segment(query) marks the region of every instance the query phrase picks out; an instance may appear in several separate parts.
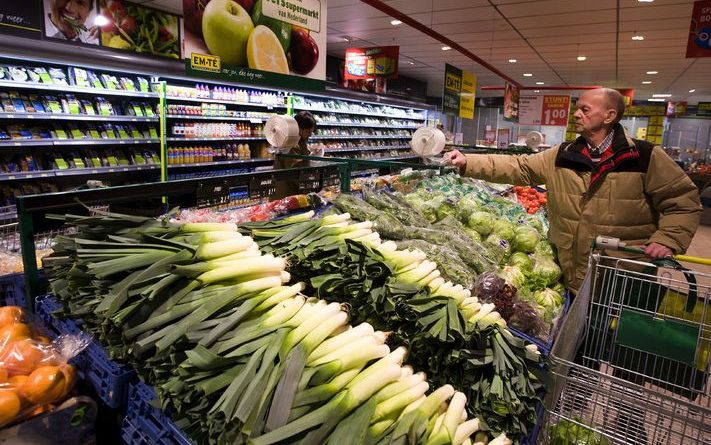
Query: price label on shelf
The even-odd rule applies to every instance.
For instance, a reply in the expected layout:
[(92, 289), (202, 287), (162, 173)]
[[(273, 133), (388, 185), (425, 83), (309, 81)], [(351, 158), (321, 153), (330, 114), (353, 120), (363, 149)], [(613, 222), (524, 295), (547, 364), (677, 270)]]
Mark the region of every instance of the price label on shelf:
[(276, 183), (275, 179), (271, 175), (266, 177), (253, 177), (250, 181), (249, 190), (249, 194), (250, 198), (254, 199), (265, 198), (271, 196), (276, 190)]
[(222, 205), (229, 204), (229, 185), (227, 181), (222, 181), (218, 183), (213, 182), (205, 184), (202, 183), (198, 185), (196, 192), (196, 202), (198, 208), (211, 207)]

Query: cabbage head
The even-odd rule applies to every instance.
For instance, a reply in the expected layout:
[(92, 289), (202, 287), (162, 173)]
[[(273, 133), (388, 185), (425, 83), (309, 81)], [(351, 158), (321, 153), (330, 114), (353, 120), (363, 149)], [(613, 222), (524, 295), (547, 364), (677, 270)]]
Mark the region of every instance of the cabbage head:
[(454, 205), (451, 201), (447, 199), (442, 199), (435, 209), (437, 221), (441, 220), (449, 216), (456, 217), (457, 211), (456, 207)]
[(555, 259), (555, 253), (552, 245), (548, 242), (542, 239), (535, 247), (534, 251), (534, 255), (538, 258), (544, 258)]
[(465, 231), (468, 235), (471, 238), (476, 241), (482, 241), (482, 238), (480, 234), (476, 230), (466, 227), (465, 226)]
[(521, 226), (515, 229), (515, 236), (514, 247), (517, 251), (529, 253), (533, 253), (540, 240), (540, 237), (538, 231), (532, 227), (528, 226)]
[(506, 240), (510, 243), (514, 242), (516, 235), (515, 230), (516, 228), (514, 224), (506, 220), (502, 219), (498, 219), (494, 221), (493, 228), (493, 233)]
[(465, 195), (457, 204), (457, 218), (462, 222), (466, 224), (469, 218), (473, 212), (479, 211), (481, 207), (478, 200), (474, 196), (470, 195)]
[(487, 237), (485, 241), (486, 245), (490, 247), (490, 251), (494, 254), (499, 264), (507, 260), (511, 253), (511, 244), (506, 240), (494, 233), (492, 233)]
[(546, 286), (554, 285), (556, 283), (560, 280), (562, 273), (560, 268), (552, 258), (537, 258), (535, 262), (532, 275), (536, 281)]
[(528, 274), (532, 272), (533, 268), (533, 260), (526, 253), (520, 252), (514, 252), (511, 256), (509, 260), (509, 265), (518, 267), (524, 274)]
[(545, 288), (545, 289), (538, 291), (534, 293), (534, 298), (536, 303), (546, 308), (553, 307), (561, 307), (563, 304), (563, 298), (561, 294), (550, 288)]
[(523, 287), (526, 281), (526, 276), (520, 268), (516, 266), (504, 266), (500, 272), (500, 276), (506, 281), (506, 283), (514, 287), (519, 288)]
[(495, 218), (493, 214), (487, 212), (479, 211), (474, 211), (470, 216), (467, 222), (467, 226), (477, 231), (480, 235), (485, 236), (489, 235), (493, 230), (494, 222)]

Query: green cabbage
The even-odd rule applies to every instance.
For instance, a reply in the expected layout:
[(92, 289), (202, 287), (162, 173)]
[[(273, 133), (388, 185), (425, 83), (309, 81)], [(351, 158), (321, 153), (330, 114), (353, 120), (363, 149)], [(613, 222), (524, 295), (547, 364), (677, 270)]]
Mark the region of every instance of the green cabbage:
[(516, 266), (504, 266), (500, 272), (500, 276), (510, 285), (514, 287), (519, 288), (525, 284), (526, 280), (526, 276), (520, 268)]
[(450, 216), (456, 217), (457, 212), (456, 208), (452, 202), (447, 199), (442, 199), (435, 209), (436, 215), (438, 221)]
[(560, 268), (552, 258), (537, 258), (535, 262), (532, 275), (535, 281), (539, 282), (546, 286), (552, 285), (556, 283), (560, 280), (562, 273)]
[(506, 220), (502, 219), (498, 219), (494, 221), (493, 228), (493, 233), (506, 240), (510, 243), (514, 242), (516, 235), (515, 230), (516, 228), (514, 224)]
[(506, 240), (494, 233), (492, 233), (485, 239), (485, 244), (490, 247), (490, 251), (495, 255), (499, 265), (507, 260), (511, 253), (511, 244)]
[(529, 253), (534, 252), (535, 249), (540, 240), (540, 237), (538, 231), (532, 227), (528, 226), (521, 226), (515, 229), (515, 235), (514, 248), (518, 251)]
[(551, 244), (544, 240), (541, 240), (536, 246), (534, 250), (534, 255), (538, 258), (546, 258), (555, 259), (555, 253)]
[(533, 267), (533, 260), (526, 253), (520, 252), (514, 252), (509, 259), (509, 263), (511, 266), (515, 266), (519, 268), (526, 274), (532, 273)]
[(464, 223), (467, 223), (472, 213), (479, 210), (481, 207), (479, 201), (475, 197), (471, 195), (467, 195), (462, 198), (457, 204), (457, 218)]
[(466, 224), (471, 228), (477, 231), (480, 235), (485, 236), (489, 235), (493, 231), (494, 223), (495, 218), (493, 214), (487, 212), (479, 211), (474, 211), (470, 216)]
[(561, 307), (563, 304), (563, 297), (559, 293), (549, 287), (534, 293), (534, 298), (537, 303), (547, 308), (550, 307)]

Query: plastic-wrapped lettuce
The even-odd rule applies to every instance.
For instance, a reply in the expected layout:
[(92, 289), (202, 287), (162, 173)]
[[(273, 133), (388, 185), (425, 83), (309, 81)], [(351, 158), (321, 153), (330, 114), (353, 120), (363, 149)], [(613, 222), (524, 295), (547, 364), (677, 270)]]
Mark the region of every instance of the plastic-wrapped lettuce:
[(365, 201), (381, 211), (385, 212), (399, 220), (404, 224), (423, 227), (429, 225), (428, 221), (416, 210), (409, 206), (405, 206), (400, 203), (386, 194), (381, 192), (376, 192), (367, 187), (363, 187), (362, 191)]
[(541, 257), (537, 257), (533, 269), (532, 276), (535, 281), (541, 283), (546, 286), (550, 286), (555, 284), (560, 280), (562, 273), (560, 268), (552, 258)]
[(540, 236), (537, 230), (532, 227), (523, 225), (525, 226), (520, 226), (515, 229), (514, 249), (521, 252), (533, 253), (540, 240)]
[(435, 207), (426, 199), (418, 193), (413, 193), (405, 196), (406, 201), (416, 210), (422, 214), (429, 223), (433, 223), (437, 221), (437, 216), (435, 211)]
[(553, 259), (556, 257), (555, 252), (553, 246), (549, 242), (545, 240), (541, 240), (536, 246), (534, 250), (534, 255), (538, 258), (548, 258)]
[(457, 213), (457, 209), (452, 200), (448, 199), (440, 199), (437, 205), (435, 210), (438, 221), (446, 218), (449, 216), (456, 217)]
[(482, 211), (475, 211), (471, 213), (467, 222), (467, 226), (477, 231), (482, 237), (487, 236), (493, 231), (494, 227), (495, 216), (491, 213)]
[(456, 251), (446, 246), (431, 243), (424, 240), (416, 239), (418, 240), (410, 240), (398, 241), (397, 245), (399, 249), (415, 249), (420, 250), (426, 254), (428, 259), (436, 263), (443, 278), (452, 282), (455, 284), (459, 284), (468, 289), (473, 289), (477, 276), (475, 272), (464, 263)]
[(472, 213), (479, 210), (481, 207), (479, 200), (472, 194), (464, 196), (457, 204), (457, 217), (461, 222), (467, 223)]
[(520, 300), (514, 303), (513, 313), (507, 321), (508, 325), (520, 330), (529, 335), (545, 339), (548, 337), (549, 327), (539, 317), (539, 315), (535, 308), (529, 302)]
[(533, 297), (538, 304), (546, 307), (555, 306), (559, 307), (563, 305), (563, 296), (554, 290), (550, 288), (545, 288), (534, 293)]
[(505, 266), (500, 270), (500, 275), (508, 284), (517, 288), (523, 287), (526, 282), (526, 276), (520, 268), (516, 266)]
[(511, 253), (511, 243), (497, 234), (493, 233), (486, 238), (485, 243), (489, 248), (491, 252), (495, 255), (498, 263), (500, 264), (507, 261)]
[(478, 273), (495, 269), (498, 264), (492, 253), (483, 244), (468, 237), (463, 237), (459, 235), (449, 227), (438, 227), (430, 229), (410, 226), (405, 228), (408, 239), (422, 239), (434, 244), (446, 246), (457, 252), (462, 260)]
[(509, 265), (518, 267), (525, 274), (530, 274), (533, 269), (533, 261), (531, 257), (527, 254), (522, 252), (514, 252), (509, 259)]
[(515, 241), (516, 233), (515, 234), (516, 226), (508, 220), (502, 219), (495, 219), (493, 227), (493, 233), (506, 240), (510, 243), (512, 243)]

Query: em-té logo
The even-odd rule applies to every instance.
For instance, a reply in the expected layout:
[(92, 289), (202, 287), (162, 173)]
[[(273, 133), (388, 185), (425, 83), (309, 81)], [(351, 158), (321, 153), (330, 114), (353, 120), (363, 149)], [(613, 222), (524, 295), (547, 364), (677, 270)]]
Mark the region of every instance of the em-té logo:
[(462, 80), (461, 77), (451, 73), (446, 73), (446, 80), (445, 85), (448, 90), (459, 93), (461, 90), (461, 84)]
[(191, 68), (197, 70), (215, 72), (221, 72), (221, 60), (219, 56), (208, 55), (196, 53), (191, 53)]

